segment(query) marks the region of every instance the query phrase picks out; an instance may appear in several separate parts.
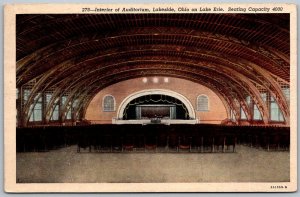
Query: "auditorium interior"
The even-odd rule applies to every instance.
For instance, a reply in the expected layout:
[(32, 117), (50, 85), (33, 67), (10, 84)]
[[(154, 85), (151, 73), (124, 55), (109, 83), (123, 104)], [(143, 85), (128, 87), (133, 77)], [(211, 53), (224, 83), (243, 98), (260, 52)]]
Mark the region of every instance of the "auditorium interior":
[(290, 92), (290, 14), (142, 14), (16, 14), (16, 183), (137, 183), (196, 182), (290, 182)]

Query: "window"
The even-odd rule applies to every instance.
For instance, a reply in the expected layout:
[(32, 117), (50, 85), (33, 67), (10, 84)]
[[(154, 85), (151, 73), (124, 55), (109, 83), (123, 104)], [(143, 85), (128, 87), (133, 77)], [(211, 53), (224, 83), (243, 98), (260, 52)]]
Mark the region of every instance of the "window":
[(271, 97), (270, 102), (270, 119), (273, 121), (284, 121), (282, 113), (278, 105), (273, 97)]
[(262, 93), (260, 94), (263, 101), (266, 102), (267, 102), (267, 93), (263, 92), (265, 93)]
[(23, 93), (23, 98), (25, 104), (29, 98), (31, 91), (29, 89), (25, 89)]
[(74, 119), (77, 119), (78, 118), (78, 114), (79, 114), (77, 110), (79, 106), (79, 100), (77, 99), (75, 99), (72, 104), (71, 107), (71, 112), (67, 112), (70, 113), (72, 113), (70, 115), (66, 114), (68, 115), (66, 116), (71, 116), (72, 119), (72, 115), (73, 113)]
[(286, 87), (282, 89), (283, 93), (285, 96), (288, 103), (290, 102), (290, 89), (287, 87)]
[(67, 114), (66, 119), (68, 120), (72, 119), (72, 111), (71, 106), (70, 106), (67, 111)]
[(246, 101), (248, 105), (249, 107), (251, 103), (251, 99), (250, 96), (248, 96), (246, 97)]
[(60, 104), (58, 103), (60, 103), (58, 99), (56, 99), (53, 105), (54, 107), (51, 118), (49, 119), (52, 120), (59, 120), (59, 112)]
[(233, 110), (231, 108), (230, 112), (230, 116), (231, 118), (230, 119), (235, 122), (236, 120)]
[(52, 120), (58, 120), (59, 118), (59, 105), (57, 104), (55, 104), (55, 107), (52, 114), (51, 119)]
[(36, 103), (33, 108), (33, 105), (31, 106), (32, 112), (30, 116), (29, 122), (30, 121), (42, 121), (42, 98), (39, 93), (35, 98), (34, 101), (35, 99)]
[(104, 97), (103, 102), (103, 111), (107, 111), (107, 112), (111, 111), (115, 111), (115, 100), (113, 96), (109, 95), (108, 95)]
[(78, 107), (78, 103), (79, 103), (78, 99), (75, 99), (72, 104), (72, 107), (73, 109)]
[(247, 118), (245, 113), (242, 107), (240, 108), (241, 118), (241, 119), (246, 120)]
[(261, 114), (257, 106), (258, 105), (254, 105), (254, 109), (253, 118), (255, 120), (262, 120)]
[(46, 106), (50, 103), (52, 96), (52, 94), (50, 93), (46, 93), (45, 96), (45, 104), (46, 102), (45, 106)]
[(73, 111), (72, 106), (72, 102), (70, 101), (67, 106), (66, 109), (67, 107), (66, 112), (66, 118), (67, 120), (71, 120), (72, 118), (72, 113)]
[(67, 99), (67, 97), (66, 96), (62, 96), (61, 99), (61, 104), (62, 106), (66, 104), (65, 103)]
[(201, 95), (197, 97), (197, 110), (200, 111), (209, 111), (208, 102), (208, 97), (205, 95)]

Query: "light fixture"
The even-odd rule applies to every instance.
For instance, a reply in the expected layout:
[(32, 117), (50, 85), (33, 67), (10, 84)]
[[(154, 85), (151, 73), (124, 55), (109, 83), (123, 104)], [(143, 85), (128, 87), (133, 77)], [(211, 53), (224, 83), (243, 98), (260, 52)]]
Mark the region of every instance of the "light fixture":
[(159, 81), (160, 80), (156, 77), (153, 78), (153, 83), (158, 83)]
[(143, 83), (147, 83), (148, 79), (145, 77), (142, 79)]
[(165, 77), (164, 80), (165, 83), (168, 83), (169, 82), (169, 78)]

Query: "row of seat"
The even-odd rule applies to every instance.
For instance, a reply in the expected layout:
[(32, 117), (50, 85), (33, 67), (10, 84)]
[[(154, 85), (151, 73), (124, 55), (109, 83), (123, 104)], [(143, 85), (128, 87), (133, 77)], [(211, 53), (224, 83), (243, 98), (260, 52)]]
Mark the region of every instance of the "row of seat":
[(194, 136), (192, 137), (188, 135), (178, 136), (176, 134), (168, 135), (162, 134), (157, 136), (151, 135), (140, 135), (135, 136), (131, 135), (119, 136), (107, 135), (103, 136), (99, 135), (84, 135), (79, 139), (78, 143), (78, 147), (77, 151), (79, 152), (83, 149), (88, 149), (89, 152), (95, 151), (96, 152), (114, 152), (137, 151), (142, 151), (167, 152), (178, 152), (182, 151), (189, 152), (234, 152), (236, 143), (236, 137), (231, 135), (213, 136)]
[(97, 125), (50, 127), (17, 128), (17, 152), (38, 151), (47, 151), (72, 145), (78, 145), (80, 152), (82, 148), (93, 151), (120, 151), (171, 151), (178, 152), (182, 151), (193, 152), (234, 152), (236, 144), (241, 144), (256, 148), (260, 148), (266, 150), (289, 150), (290, 138), (290, 127), (254, 126), (235, 126), (213, 125), (195, 124), (197, 125), (166, 125), (155, 124), (151, 125)]

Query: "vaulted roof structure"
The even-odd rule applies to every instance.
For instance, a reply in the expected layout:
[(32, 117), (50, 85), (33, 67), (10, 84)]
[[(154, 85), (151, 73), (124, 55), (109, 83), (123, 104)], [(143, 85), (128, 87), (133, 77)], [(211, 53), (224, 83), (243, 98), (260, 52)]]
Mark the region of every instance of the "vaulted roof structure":
[(29, 112), (31, 103), (35, 101), (37, 93), (53, 90), (53, 95), (47, 111), (46, 117), (50, 117), (51, 107), (55, 100), (63, 95), (68, 94), (67, 103), (78, 99), (80, 104), (78, 108), (83, 115), (91, 99), (102, 89), (112, 84), (125, 80), (139, 77), (159, 75), (182, 78), (199, 83), (213, 90), (222, 100), (228, 111), (232, 111), (238, 120), (241, 106), (249, 120), (252, 112), (247, 104), (246, 98), (250, 96), (262, 115), (263, 122), (267, 124), (270, 119), (268, 111), (269, 107), (260, 94), (267, 92), (274, 98), (282, 112), (285, 122), (289, 124), (289, 103), (281, 88), (289, 87), (290, 77), (290, 14), (49, 14), (31, 15), (17, 15), (16, 22), (16, 54), (17, 68), (16, 72), (17, 88), (23, 88), (31, 84), (31, 94), (21, 110), (24, 116)]

